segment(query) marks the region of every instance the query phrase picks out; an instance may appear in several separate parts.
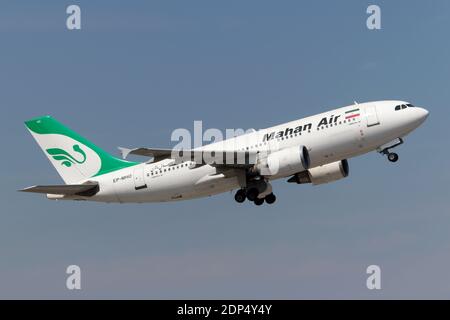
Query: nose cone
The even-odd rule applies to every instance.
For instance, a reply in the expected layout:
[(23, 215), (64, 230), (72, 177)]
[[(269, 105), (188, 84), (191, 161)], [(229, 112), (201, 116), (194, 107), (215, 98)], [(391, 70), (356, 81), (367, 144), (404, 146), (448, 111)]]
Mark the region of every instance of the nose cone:
[(428, 117), (429, 113), (426, 109), (419, 107), (414, 107), (416, 108), (411, 108), (410, 111), (412, 111), (410, 120), (412, 125), (415, 127), (417, 127), (421, 125), (426, 119)]
[(429, 113), (429, 111), (423, 108), (418, 108), (420, 111), (422, 115), (423, 120), (424, 120), (428, 117)]
[(418, 107), (416, 111), (418, 113), (418, 117), (420, 122), (424, 122), (428, 116), (429, 115), (429, 111), (423, 108), (419, 107)]

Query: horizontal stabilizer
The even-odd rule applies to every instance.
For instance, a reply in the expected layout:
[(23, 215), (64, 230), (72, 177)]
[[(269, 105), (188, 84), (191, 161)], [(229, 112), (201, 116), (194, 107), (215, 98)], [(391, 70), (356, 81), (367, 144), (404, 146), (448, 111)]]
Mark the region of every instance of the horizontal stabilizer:
[(60, 185), (44, 185), (32, 186), (18, 191), (27, 192), (37, 193), (52, 194), (65, 195), (69, 196), (72, 195), (89, 196), (93, 196), (99, 191), (99, 187), (97, 183), (89, 183), (85, 184)]

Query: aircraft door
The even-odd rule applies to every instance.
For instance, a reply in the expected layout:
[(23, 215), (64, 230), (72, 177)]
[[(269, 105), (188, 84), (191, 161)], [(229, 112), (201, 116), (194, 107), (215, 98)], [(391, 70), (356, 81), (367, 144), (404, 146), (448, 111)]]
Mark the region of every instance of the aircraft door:
[(135, 190), (139, 190), (142, 189), (147, 188), (144, 177), (144, 166), (140, 165), (138, 165), (136, 169), (135, 168), (133, 174), (134, 180)]
[(367, 127), (371, 127), (380, 124), (377, 112), (376, 105), (374, 104), (370, 104), (365, 107), (365, 111), (367, 124)]

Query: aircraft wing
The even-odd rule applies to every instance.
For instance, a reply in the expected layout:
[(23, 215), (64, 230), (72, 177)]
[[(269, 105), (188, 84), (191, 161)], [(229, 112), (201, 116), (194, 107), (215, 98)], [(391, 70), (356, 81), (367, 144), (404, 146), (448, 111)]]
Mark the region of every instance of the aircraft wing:
[(121, 147), (117, 148), (120, 150), (123, 159), (127, 158), (128, 155), (136, 155), (149, 157), (153, 157), (155, 162), (165, 159), (171, 158), (172, 153), (172, 149), (152, 148), (138, 148), (130, 149)]
[(131, 149), (119, 147), (120, 150), (124, 159), (130, 154), (149, 157), (153, 157), (153, 163), (165, 159), (174, 159), (176, 162), (189, 161), (187, 160), (199, 162), (198, 159), (200, 159), (202, 164), (207, 164), (224, 167), (233, 168), (244, 168), (252, 166), (255, 164), (258, 153), (251, 151), (227, 151), (219, 150), (221, 151), (209, 150), (191, 150), (193, 149), (183, 150), (164, 149), (156, 148), (146, 148), (144, 147)]
[(39, 193), (49, 194), (68, 195), (75, 195), (88, 196), (93, 195), (99, 191), (98, 183), (91, 182), (84, 184), (58, 185), (42, 185), (32, 186), (18, 191), (26, 192)]

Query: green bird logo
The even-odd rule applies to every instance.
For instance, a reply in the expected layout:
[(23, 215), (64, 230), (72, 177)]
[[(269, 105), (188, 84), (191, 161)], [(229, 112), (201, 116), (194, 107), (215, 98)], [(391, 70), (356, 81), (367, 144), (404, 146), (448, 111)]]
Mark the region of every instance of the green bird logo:
[(50, 155), (51, 155), (54, 160), (61, 161), (61, 165), (63, 165), (67, 167), (71, 167), (75, 163), (79, 164), (83, 164), (86, 160), (86, 153), (81, 149), (79, 145), (75, 144), (72, 148), (76, 152), (80, 154), (83, 158), (81, 161), (75, 158), (65, 150), (58, 148), (54, 148), (46, 149), (46, 152)]

